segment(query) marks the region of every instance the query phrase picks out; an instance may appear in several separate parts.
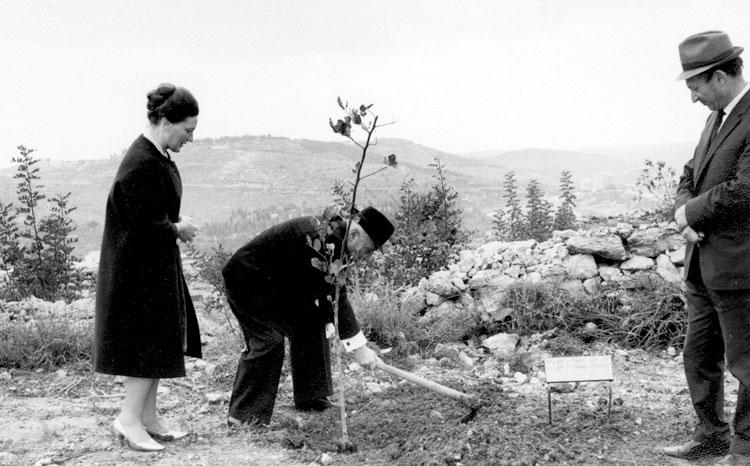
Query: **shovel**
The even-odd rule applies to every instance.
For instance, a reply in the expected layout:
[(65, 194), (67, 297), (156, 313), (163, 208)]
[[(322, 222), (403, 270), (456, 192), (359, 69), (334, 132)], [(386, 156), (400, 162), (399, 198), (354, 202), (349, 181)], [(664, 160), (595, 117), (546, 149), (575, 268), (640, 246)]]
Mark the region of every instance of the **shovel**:
[(475, 417), (481, 405), (480, 401), (475, 397), (445, 386), (407, 371), (390, 366), (378, 358), (374, 366), (397, 377), (410, 382), (444, 396), (455, 399), (465, 406), (470, 407), (470, 412), (461, 419), (461, 423), (466, 423)]

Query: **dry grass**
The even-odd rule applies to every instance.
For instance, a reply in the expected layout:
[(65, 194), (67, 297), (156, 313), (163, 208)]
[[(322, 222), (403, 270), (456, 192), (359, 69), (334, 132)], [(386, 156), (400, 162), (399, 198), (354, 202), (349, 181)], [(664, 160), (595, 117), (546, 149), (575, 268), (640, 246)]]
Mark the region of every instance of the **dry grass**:
[(50, 370), (63, 365), (90, 360), (92, 349), (93, 321), (81, 321), (58, 317), (38, 317), (27, 322), (11, 321), (0, 323), (0, 367), (7, 367), (31, 370), (40, 368)]

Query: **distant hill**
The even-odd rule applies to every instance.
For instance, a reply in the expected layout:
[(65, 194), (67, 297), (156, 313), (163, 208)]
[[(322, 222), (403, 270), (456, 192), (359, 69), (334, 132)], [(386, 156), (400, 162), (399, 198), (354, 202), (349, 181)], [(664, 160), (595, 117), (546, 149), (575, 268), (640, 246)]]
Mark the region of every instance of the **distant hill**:
[[(269, 222), (281, 221), (287, 216), (319, 213), (332, 199), (332, 187), (337, 180), (349, 182), (352, 178), (351, 170), (360, 153), (358, 148), (348, 141), (330, 142), (267, 136), (243, 136), (196, 140), (175, 157), (183, 178), (184, 192), (182, 212), (218, 232), (231, 217), (262, 210)], [(390, 154), (397, 154), (398, 167), (381, 171), (363, 182), (359, 205), (375, 204), (391, 211), (397, 205), (402, 183), (413, 178), (417, 186), (426, 189), (431, 185), (435, 169), (429, 165), (437, 158), (444, 164), (448, 180), (459, 193), (467, 225), (480, 233), (490, 229), (492, 213), (503, 205), (502, 190), (503, 175), (513, 169), (519, 181), (519, 192), (523, 197), (528, 179), (535, 178), (541, 182), (548, 196), (556, 196), (559, 177), (563, 169), (571, 171), (576, 186), (580, 213), (606, 214), (635, 209), (632, 193), (633, 183), (645, 157), (594, 154), (581, 152), (535, 149), (507, 152), (489, 152), (458, 155), (436, 150), (408, 140), (383, 138), (379, 139), (368, 155), (365, 173), (371, 173), (382, 167), (384, 158)], [(78, 207), (74, 214), (80, 239), (79, 253), (97, 249), (100, 240), (106, 196), (122, 156), (115, 156), (105, 159), (56, 162), (44, 161), (40, 165), (43, 184), (47, 193), (71, 192), (71, 203)], [(14, 167), (0, 169), (0, 200), (7, 202), (15, 199)], [(237, 242), (248, 239), (257, 231), (238, 232)]]

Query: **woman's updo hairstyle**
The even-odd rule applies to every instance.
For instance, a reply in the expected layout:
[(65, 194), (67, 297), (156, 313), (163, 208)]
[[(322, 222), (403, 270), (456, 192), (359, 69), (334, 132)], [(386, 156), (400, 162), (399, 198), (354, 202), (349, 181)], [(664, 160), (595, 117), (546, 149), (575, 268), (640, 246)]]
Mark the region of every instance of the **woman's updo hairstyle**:
[(199, 112), (198, 102), (186, 88), (178, 87), (170, 83), (162, 83), (155, 89), (149, 92), (147, 96), (147, 113), (149, 121), (153, 124), (157, 124), (164, 116), (170, 123), (178, 123), (190, 117), (197, 116)]

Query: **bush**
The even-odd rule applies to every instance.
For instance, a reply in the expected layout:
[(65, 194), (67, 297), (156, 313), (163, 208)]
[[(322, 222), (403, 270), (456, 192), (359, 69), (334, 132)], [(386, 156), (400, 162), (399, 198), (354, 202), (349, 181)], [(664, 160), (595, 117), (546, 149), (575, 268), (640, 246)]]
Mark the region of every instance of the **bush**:
[[(70, 215), (76, 208), (69, 206), (70, 192), (49, 198), (40, 191), (38, 159), (32, 156), (33, 150), (19, 145), (20, 156), (12, 159), (18, 166), (14, 178), (18, 180), (16, 191), (20, 206), (15, 208), (10, 204), (0, 203), (0, 267), (8, 271), (10, 283), (1, 290), (6, 299), (19, 299), (31, 296), (53, 301), (59, 299), (71, 300), (78, 296), (83, 286), (84, 278), (74, 266), (76, 259), (73, 255), (74, 244), (77, 240), (73, 235), (75, 228)], [(40, 203), (47, 200), (49, 214), (42, 217)], [(23, 228), (19, 228), (18, 219), (19, 214), (22, 218)]]
[(646, 197), (656, 204), (653, 210), (660, 220), (664, 220), (668, 221), (672, 219), (674, 201), (676, 194), (678, 183), (678, 179), (675, 170), (666, 166), (666, 162), (662, 161), (654, 161), (647, 159), (644, 162), (644, 166), (636, 183), (636, 187), (638, 192), (638, 200), (643, 201)]
[(76, 321), (72, 319), (49, 316), (50, 317), (37, 317), (26, 322), (14, 321), (7, 321), (0, 324), (0, 367), (16, 368), (28, 370), (41, 369), (50, 370), (63, 365), (90, 360), (92, 349), (93, 321)]
[[(511, 331), (526, 335), (560, 328), (563, 334), (574, 336), (584, 342), (599, 339), (627, 347), (648, 349), (667, 346), (681, 346), (687, 326), (684, 298), (678, 285), (655, 280), (638, 282), (631, 290), (603, 291), (592, 295), (568, 292), (554, 283), (541, 283), (517, 282), (507, 292), (502, 306), (512, 308), (513, 312), (502, 322), (494, 324), (484, 330), (490, 332)], [(596, 324), (596, 329), (586, 329), (585, 323)]]
[(348, 297), (357, 316), (361, 329), (368, 339), (381, 347), (391, 347), (396, 354), (404, 355), (413, 352), (417, 347), (416, 343), (420, 338), (421, 331), (418, 326), (416, 317), (401, 311), (398, 292), (391, 284), (378, 284), (366, 288), (354, 285), (348, 288)]
[[(394, 216), (395, 231), (389, 242), (384, 247), (381, 255), (375, 254), (362, 261), (353, 275), (355, 280), (365, 284), (378, 282), (387, 283), (397, 286), (414, 286), (420, 279), (446, 267), (457, 255), (458, 251), (468, 242), (470, 232), (464, 229), (461, 217), (462, 211), (458, 206), (458, 194), (448, 182), (444, 165), (436, 158), (434, 163), (430, 165), (435, 168), (434, 183), (428, 192), (418, 192), (413, 178), (402, 182), (398, 208)], [(334, 187), (334, 194), (340, 201), (341, 197)]]

